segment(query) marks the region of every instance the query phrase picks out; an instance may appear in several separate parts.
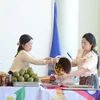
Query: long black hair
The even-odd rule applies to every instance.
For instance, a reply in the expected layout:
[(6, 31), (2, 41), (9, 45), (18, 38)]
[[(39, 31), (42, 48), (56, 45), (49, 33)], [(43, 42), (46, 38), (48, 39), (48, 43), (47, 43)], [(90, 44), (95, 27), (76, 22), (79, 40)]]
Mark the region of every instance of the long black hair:
[(23, 34), (19, 39), (19, 45), (18, 43), (19, 46), (17, 50), (17, 55), (16, 53), (15, 58), (21, 50), (23, 50), (25, 49), (21, 46), (24, 45), (31, 40), (33, 40), (33, 39), (30, 35), (26, 34)]
[(96, 49), (94, 48), (97, 46), (95, 36), (91, 33), (88, 33), (84, 34), (82, 38), (84, 38), (92, 45), (91, 50), (92, 51), (94, 51), (98, 56), (97, 70), (98, 68), (99, 70), (99, 55)]

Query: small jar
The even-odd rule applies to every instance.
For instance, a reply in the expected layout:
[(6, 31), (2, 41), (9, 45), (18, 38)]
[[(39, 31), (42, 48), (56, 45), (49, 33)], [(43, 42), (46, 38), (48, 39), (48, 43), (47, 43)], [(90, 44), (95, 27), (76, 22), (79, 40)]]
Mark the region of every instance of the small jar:
[(6, 86), (6, 75), (4, 74), (5, 75), (1, 75), (1, 86)]
[(12, 74), (9, 74), (8, 79), (7, 87), (8, 86), (13, 86), (12, 78)]
[(2, 85), (1, 76), (0, 74), (0, 87)]

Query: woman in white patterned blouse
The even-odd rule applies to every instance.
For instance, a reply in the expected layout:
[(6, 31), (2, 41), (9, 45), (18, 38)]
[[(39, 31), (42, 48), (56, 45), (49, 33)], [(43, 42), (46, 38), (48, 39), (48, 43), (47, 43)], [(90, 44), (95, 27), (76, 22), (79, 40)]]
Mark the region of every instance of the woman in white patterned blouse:
[(71, 62), (72, 66), (73, 67), (77, 66), (78, 68), (79, 69), (69, 74), (65, 74), (61, 76), (58, 76), (57, 78), (62, 80), (62, 81), (68, 78), (76, 76), (80, 76), (80, 79), (79, 84), (82, 85), (94, 85), (95, 88), (98, 88), (99, 86), (98, 79), (97, 70), (99, 67), (99, 58), (98, 53), (96, 49), (96, 40), (93, 34), (89, 33), (87, 33), (83, 35), (82, 40), (82, 48), (79, 49), (77, 55), (77, 57)]

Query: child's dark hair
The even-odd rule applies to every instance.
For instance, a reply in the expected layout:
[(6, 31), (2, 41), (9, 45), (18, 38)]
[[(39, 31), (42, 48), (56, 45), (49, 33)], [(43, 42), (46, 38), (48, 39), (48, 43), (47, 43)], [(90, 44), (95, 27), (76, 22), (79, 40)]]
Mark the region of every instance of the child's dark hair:
[(23, 50), (25, 49), (21, 46), (24, 45), (31, 40), (33, 40), (33, 39), (30, 35), (26, 34), (23, 34), (19, 39), (19, 46), (17, 51), (17, 55), (16, 53), (15, 58), (21, 50)]
[(65, 57), (61, 57), (59, 60), (58, 64), (60, 64), (63, 68), (66, 73), (70, 73), (71, 68), (71, 64), (69, 60)]

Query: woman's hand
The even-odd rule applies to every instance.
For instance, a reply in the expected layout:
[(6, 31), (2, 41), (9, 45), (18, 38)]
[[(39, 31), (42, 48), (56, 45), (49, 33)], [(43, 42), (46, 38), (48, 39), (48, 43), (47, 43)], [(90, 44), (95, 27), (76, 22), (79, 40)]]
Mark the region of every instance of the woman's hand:
[(54, 64), (58, 63), (59, 59), (60, 58), (52, 58), (52, 63)]
[(69, 75), (65, 73), (63, 75), (57, 76), (55, 77), (58, 79), (62, 81), (63, 81), (69, 78)]
[(59, 58), (56, 58), (48, 57), (44, 59), (50, 62), (48, 63), (50, 64), (56, 64), (59, 60)]

